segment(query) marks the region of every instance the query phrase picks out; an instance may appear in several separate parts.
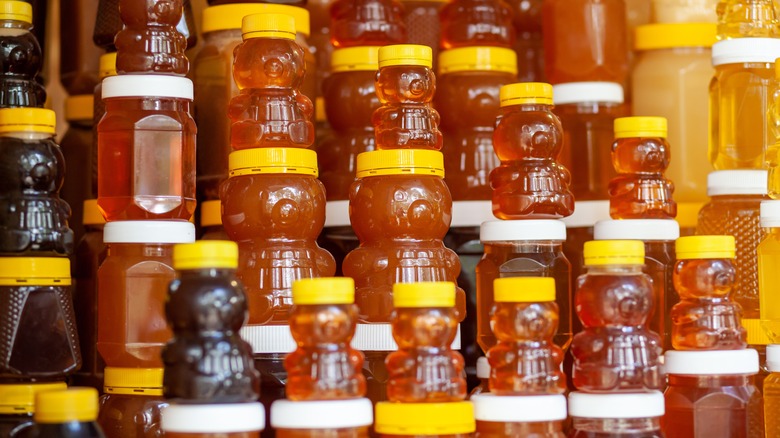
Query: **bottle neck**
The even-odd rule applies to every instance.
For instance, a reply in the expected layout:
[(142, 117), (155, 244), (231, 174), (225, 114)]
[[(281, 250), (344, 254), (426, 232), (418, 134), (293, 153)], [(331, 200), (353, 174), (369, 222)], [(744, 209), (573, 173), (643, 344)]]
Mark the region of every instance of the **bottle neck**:
[(185, 99), (164, 97), (142, 96), (137, 96), (133, 97), (115, 97), (104, 99), (106, 112), (113, 111), (119, 112), (128, 111), (185, 112), (189, 113), (191, 104), (191, 100)]
[(578, 431), (602, 433), (617, 433), (621, 434), (628, 433), (639, 433), (660, 431), (660, 418), (656, 417), (644, 418), (612, 419), (602, 419), (573, 417), (573, 428)]
[(2, 20), (0, 23), (0, 28), (7, 29), (18, 29), (28, 31), (32, 29), (32, 24), (26, 22), (15, 20)]
[(227, 268), (199, 268), (197, 269), (191, 269), (177, 270), (181, 279), (192, 278), (192, 279), (203, 278), (235, 277), (236, 268), (231, 269)]
[(53, 139), (54, 135), (55, 134), (42, 132), (24, 131), (15, 131), (11, 132), (0, 133), (0, 137), (14, 138), (27, 141), (38, 141), (50, 139)]
[(504, 112), (515, 111), (526, 111), (531, 112), (548, 111), (552, 110), (553, 106), (548, 104), (534, 103), (527, 103), (523, 104), (513, 105), (503, 107)]
[(144, 243), (108, 243), (108, 256), (131, 257), (172, 257), (173, 249), (174, 244)]
[(667, 374), (669, 387), (681, 386), (695, 388), (715, 388), (727, 386), (752, 386), (755, 378), (751, 375), (697, 375), (699, 376)]
[(608, 265), (585, 265), (588, 274), (605, 275), (633, 275), (642, 273), (644, 265), (638, 264), (612, 264)]
[(546, 253), (550, 252), (554, 253), (563, 251), (563, 246), (561, 241), (496, 241), (492, 242), (484, 242), (484, 252), (489, 253), (497, 249), (506, 250), (510, 250), (515, 253)]

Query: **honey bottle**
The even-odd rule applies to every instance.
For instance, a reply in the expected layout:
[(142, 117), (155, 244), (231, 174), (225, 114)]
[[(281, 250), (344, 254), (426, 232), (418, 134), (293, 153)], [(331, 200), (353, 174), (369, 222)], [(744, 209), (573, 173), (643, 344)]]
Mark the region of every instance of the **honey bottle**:
[(558, 315), (558, 307), (555, 302), (555, 280), (550, 277), (507, 277), (494, 280), (494, 299), (495, 303), (491, 317), (491, 326), (498, 341), (496, 345), (488, 350), (487, 355), (491, 370), (490, 381), (490, 392), (500, 396), (525, 395), (562, 394), (566, 388), (565, 377), (561, 369), (563, 358), (563, 351), (551, 341), (553, 336), (557, 331)]
[(238, 246), (232, 241), (201, 241), (193, 243), (175, 245), (173, 251), (173, 266), (179, 276), (169, 285), (165, 308), (166, 318), (174, 336), (166, 345), (161, 354), (165, 369), (163, 381), (166, 399), (201, 404), (250, 402), (258, 399), (259, 375), (253, 366), (251, 346), (239, 336), (239, 330), (249, 315), (246, 297), (236, 278), (236, 270), (238, 263)]
[(439, 46), (441, 31), (441, 23), (440, 14), (442, 10), (449, 2), (442, 0), (401, 0), (404, 10), (404, 18), (407, 34), (406, 43), (431, 47), (434, 70), (438, 72), (437, 63), (439, 52)]
[(382, 46), (406, 42), (406, 28), (403, 17), (404, 9), (402, 4), (397, 0), (335, 0), (330, 7), (330, 20), (331, 44), (336, 48), (360, 46)]
[(476, 427), (475, 438), (503, 438), (511, 436), (518, 437), (551, 438), (565, 438), (564, 423), (567, 418), (567, 403), (566, 398), (563, 394), (519, 396), (501, 395), (486, 393), (472, 397)]
[[(780, 201), (766, 201), (761, 203), (760, 212), (760, 224), (764, 232), (765, 236), (761, 241), (757, 249), (758, 290), (760, 306), (759, 310), (760, 324), (766, 336), (767, 343), (780, 344), (780, 307), (778, 307), (778, 296), (772, 292), (780, 282), (780, 273), (778, 269), (780, 265)], [(775, 349), (776, 355), (780, 350)], [(752, 337), (750, 331), (747, 336)], [(769, 351), (767, 348), (767, 362)]]
[(376, 76), (375, 90), (382, 105), (373, 113), (372, 120), (375, 131), (377, 149), (425, 149), (440, 150), (442, 146), (442, 135), (438, 128), (440, 119), (437, 111), (433, 108), (432, 103), (436, 87), (436, 80), (432, 67), (432, 52), (429, 46), (407, 45), (385, 46), (379, 49), (379, 70)]
[(162, 411), (161, 422), (161, 427), (166, 438), (259, 438), (261, 433), (265, 428), (265, 412), (261, 403), (185, 404), (171, 404)]
[(35, 403), (34, 426), (23, 436), (31, 438), (106, 438), (103, 432), (96, 422), (98, 414), (98, 392), (93, 388), (73, 387), (68, 389), (44, 391), (36, 393)]
[(575, 307), (584, 329), (574, 337), (571, 348), (574, 359), (573, 380), (578, 390), (589, 392), (636, 392), (657, 390), (661, 386), (660, 365), (661, 345), (659, 336), (646, 328), (647, 320), (653, 309), (652, 297), (653, 293), (651, 278), (642, 272), (644, 261), (644, 246), (641, 241), (621, 240), (587, 241), (584, 247), (584, 261), (587, 272), (578, 278), (575, 296)]
[(666, 140), (667, 130), (667, 120), (661, 117), (626, 117), (616, 119), (614, 123), (616, 139), (612, 147), (612, 163), (618, 175), (609, 182), (610, 216), (614, 219), (673, 219), (677, 213), (677, 206), (672, 197), (674, 186), (672, 182), (664, 177), (663, 173), (668, 167), (671, 157), (670, 146)]
[(103, 393), (100, 399), (100, 410), (97, 418), (97, 422), (108, 438), (153, 438), (158, 437), (162, 434), (161, 425), (161, 412), (168, 404), (163, 395), (163, 368), (129, 368), (105, 367)]
[[(123, 24), (120, 12), (120, 5), (124, 0), (99, 0), (98, 5), (93, 34), (92, 38), (94, 43), (108, 52), (116, 52), (115, 37), (123, 28)], [(188, 49), (195, 46), (197, 39), (197, 33), (195, 29), (194, 16), (190, 0), (182, 0), (179, 7), (184, 9), (179, 21), (176, 25), (176, 31), (185, 37)], [(168, 4), (157, 0), (151, 0), (151, 6), (157, 4), (167, 9)], [(138, 2), (139, 7), (142, 3), (144, 10), (148, 4), (146, 1), (142, 2)], [(167, 42), (158, 40), (165, 47), (169, 45)], [(166, 11), (165, 15), (176, 13), (175, 11)], [(146, 12), (140, 11), (143, 16), (145, 21)], [(151, 12), (154, 10), (146, 10)]]
[(297, 344), (297, 349), (288, 355), (284, 362), (287, 375), (286, 396), (291, 401), (309, 400), (336, 400), (362, 397), (366, 391), (366, 383), (361, 371), (363, 364), (363, 354), (350, 346), (358, 317), (358, 310), (354, 303), (355, 288), (353, 279), (346, 277), (339, 278), (324, 278), (302, 279), (293, 283), (292, 294), (294, 308), (290, 315), (290, 331)]
[(439, 438), (472, 438), (476, 427), (474, 416), (474, 407), (471, 402), (459, 402), (437, 403), (400, 403), (386, 402), (378, 403), (375, 408), (375, 420), (374, 429), (380, 438), (410, 438), (414, 437)]
[(0, 33), (0, 42), (3, 48), (0, 57), (0, 108), (17, 107), (43, 107), (47, 98), (45, 88), (36, 78), (43, 68), (43, 55), (38, 41), (31, 31), (33, 20), (33, 9), (30, 3), (21, 1), (5, 0), (0, 3), (0, 9), (3, 13), (0, 23), (3, 29)]
[(552, 86), (544, 83), (518, 83), (504, 86), (500, 89), (501, 114), (497, 120), (493, 138), (495, 152), (502, 164), (490, 173), (492, 191), (493, 214), (500, 219), (549, 219), (566, 217), (574, 212), (574, 198), (569, 189), (570, 173), (556, 161), (562, 148), (563, 134), (560, 120), (552, 111), (553, 99)]
[(325, 438), (330, 437), (349, 438), (369, 438), (369, 428), (373, 423), (373, 407), (370, 401), (365, 398), (352, 399), (305, 401), (277, 400), (271, 408), (271, 424), (278, 438), (295, 438), (303, 436), (311, 438)]
[(392, 402), (411, 403), (441, 403), (462, 401), (466, 396), (466, 383), (463, 377), (464, 360), (461, 354), (449, 349), (457, 333), (458, 320), (455, 305), (455, 284), (450, 282), (418, 282), (416, 283), (396, 283), (393, 287), (393, 305), (395, 309), (392, 316), (393, 337), (398, 346), (398, 351), (391, 353), (385, 361), (389, 376), (387, 386), (388, 400)]
[(773, 0), (722, 0), (717, 3), (718, 29), (718, 39), (724, 39), (750, 37), (756, 37), (775, 38), (780, 37), (780, 24), (776, 15), (775, 4)]
[(597, 393), (573, 392), (569, 394), (568, 405), (568, 412), (572, 422), (569, 437), (575, 438), (615, 437), (628, 438), (664, 438), (664, 432), (661, 428), (661, 421), (665, 411), (663, 394), (658, 391), (650, 392), (624, 393)]
[(479, 46), (491, 46), (512, 49), (515, 42), (515, 29), (512, 22), (513, 12), (509, 5), (502, 0), (456, 0), (446, 4), (440, 12), (441, 30), (441, 39), (440, 46), (444, 49)]
[(299, 91), (305, 74), (303, 49), (295, 42), (296, 35), (295, 22), (292, 16), (280, 14), (254, 14), (243, 18), (242, 29), (243, 42), (234, 50), (233, 77), (240, 91), (239, 95), (230, 100), (228, 114), (231, 120), (231, 145), (234, 150), (264, 147), (292, 147), (309, 148), (314, 141), (314, 125), (311, 121), (314, 109), (311, 100)]
[(0, 436), (12, 438), (23, 436), (26, 430), (33, 426), (33, 417), (35, 410), (35, 394), (40, 391), (63, 390), (68, 386), (63, 382), (54, 382), (52, 383), (4, 383), (0, 384), (0, 398), (3, 402), (0, 408)]
[(765, 379), (763, 385), (763, 393), (765, 428), (766, 436), (777, 436), (780, 432), (780, 417), (777, 416), (780, 411), (780, 345), (775, 345), (766, 346), (766, 367), (770, 374)]
[(222, 220), (226, 234), (239, 245), (239, 261), (237, 276), (245, 288), (249, 310), (248, 324), (253, 325), (270, 323), (286, 324), (293, 305), (291, 288), (294, 281), (303, 278), (329, 277), (335, 274), (335, 262), (331, 254), (317, 245), (316, 240), (322, 230), (325, 219), (325, 195), (323, 185), (317, 178), (316, 153), (310, 150), (295, 148), (256, 148), (236, 151), (229, 156), (230, 178), (221, 185)]

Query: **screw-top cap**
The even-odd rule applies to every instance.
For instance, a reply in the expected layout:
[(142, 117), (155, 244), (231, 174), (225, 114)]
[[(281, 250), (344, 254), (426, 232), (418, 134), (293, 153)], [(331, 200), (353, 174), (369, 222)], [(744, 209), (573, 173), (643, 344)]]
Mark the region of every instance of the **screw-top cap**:
[(425, 403), (405, 403), (381, 402), (376, 405), (374, 429), (377, 433), (391, 435), (444, 435), (465, 434), (474, 432), (476, 427), (473, 404), (469, 402)]
[(36, 402), (34, 416), (34, 422), (41, 424), (52, 424), (72, 422), (92, 422), (97, 419), (98, 409), (98, 392), (94, 388), (80, 387), (74, 387), (67, 389), (59, 390), (43, 391), (36, 393)]
[(32, 24), (33, 16), (33, 10), (31, 4), (23, 1), (0, 1), (0, 20), (10, 20), (23, 22), (28, 24)]
[(414, 66), (420, 66), (432, 68), (432, 49), (426, 45), (406, 44), (401, 44), (397, 45), (390, 45), (381, 47), (378, 54), (379, 58), (378, 62), (380, 68), (399, 65)]
[(639, 393), (615, 393), (611, 394), (605, 393), (586, 393), (577, 391), (569, 393), (568, 404), (568, 410), (571, 417), (583, 418), (614, 419), (657, 417), (663, 416), (665, 412), (664, 395), (658, 391)]
[(566, 241), (566, 227), (563, 221), (557, 220), (494, 220), (482, 223), (480, 227), (480, 241), (484, 243), (489, 242), (514, 241)]
[(609, 220), (597, 222), (594, 227), (594, 240), (631, 240), (654, 241), (673, 241), (680, 237), (680, 227), (677, 221), (672, 219), (628, 219), (624, 220)]
[(707, 183), (707, 196), (732, 195), (765, 195), (769, 192), (767, 188), (768, 172), (765, 170), (726, 170), (712, 172), (708, 174)]
[(105, 243), (152, 243), (165, 244), (190, 243), (195, 241), (195, 228), (192, 223), (185, 221), (114, 221), (106, 223), (104, 230), (104, 234), (103, 239)]
[(232, 152), (229, 156), (229, 176), (233, 177), (245, 175), (266, 174), (281, 174), (286, 173), (318, 176), (317, 153), (309, 149), (297, 148), (252, 148)]
[(296, 29), (294, 17), (286, 14), (270, 13), (260, 13), (249, 15), (244, 17), (242, 23), (242, 36), (244, 40), (255, 38), (278, 38), (291, 40), (295, 40)]
[(270, 409), (271, 425), (274, 429), (335, 429), (367, 427), (373, 424), (373, 407), (370, 400), (366, 398), (358, 398), (354, 399), (311, 401), (292, 401), (283, 399), (274, 401)]
[(763, 201), (760, 205), (760, 226), (766, 228), (771, 228), (780, 227), (780, 200), (774, 200), (770, 201)]
[(667, 138), (667, 119), (664, 117), (622, 117), (614, 120), (614, 135), (616, 139), (627, 138)]
[(297, 280), (292, 285), (292, 294), (293, 304), (300, 305), (339, 304), (350, 304), (354, 303), (355, 293), (355, 288), (354, 279), (347, 277), (328, 277), (324, 278), (313, 278)]
[(491, 71), (509, 73), (513, 75), (517, 75), (517, 56), (514, 50), (505, 48), (485, 46), (478, 46), (474, 47), (465, 47), (446, 50), (440, 52), (438, 62), (439, 75), (457, 72), (468, 71)]
[(189, 78), (163, 75), (125, 75), (106, 77), (102, 83), (102, 98), (137, 97), (174, 98), (180, 99), (193, 100), (194, 94), (192, 81)]
[(104, 392), (108, 394), (147, 395), (163, 395), (163, 376), (164, 372), (163, 368), (130, 368), (106, 367), (104, 370)]
[(188, 433), (197, 434), (224, 434), (262, 431), (265, 426), (265, 411), (263, 405), (257, 401), (250, 403), (200, 404), (171, 404), (163, 408), (161, 412), (161, 428), (164, 432), (184, 434)]
[(221, 212), (221, 200), (212, 200), (210, 201), (205, 201), (200, 204), (200, 223), (202, 227), (218, 226), (222, 225)]
[(417, 282), (413, 283), (395, 283), (393, 286), (393, 306), (399, 308), (414, 308), (437, 307), (454, 307), (456, 290), (454, 282)]
[(728, 235), (698, 235), (681, 237), (675, 242), (676, 252), (676, 257), (678, 260), (701, 259), (731, 259), (735, 258), (735, 237)]
[(360, 153), (357, 158), (357, 177), (360, 178), (372, 176), (387, 175), (416, 174), (429, 175), (444, 177), (444, 169), (443, 154), (438, 151), (414, 149), (394, 149), (392, 150), (378, 150)]
[(99, 209), (96, 199), (91, 199), (83, 201), (83, 210), (82, 225), (98, 225), (105, 224), (106, 222)]
[(553, 86), (547, 83), (531, 82), (524, 82), (505, 85), (501, 87), (499, 91), (500, 107), (504, 107), (525, 104), (532, 104), (553, 105)]
[(41, 391), (62, 390), (67, 389), (67, 384), (60, 382), (53, 383), (8, 384), (0, 384), (0, 415), (10, 414), (13, 415), (20, 415), (33, 413), (35, 405), (35, 397), (36, 393)]
[(94, 95), (90, 94), (71, 96), (65, 99), (65, 119), (68, 121), (91, 121), (93, 118)]
[(353, 47), (343, 48), (334, 50), (331, 56), (331, 73), (351, 71), (374, 71), (378, 70), (378, 58), (379, 46), (357, 46)]
[(227, 4), (208, 7), (203, 10), (203, 25), (201, 31), (204, 33), (223, 30), (238, 29), (242, 29), (242, 21), (244, 17), (256, 14), (279, 14), (288, 15), (293, 17), (296, 32), (308, 37), (310, 34), (310, 15), (307, 9), (290, 5), (276, 4), (246, 3), (239, 3), (235, 4)]
[(108, 77), (113, 76), (117, 76), (116, 64), (117, 58), (117, 52), (109, 52), (111, 53), (106, 53), (100, 56), (99, 61), (99, 79), (102, 80)]
[(176, 244), (173, 249), (173, 267), (177, 270), (206, 269), (215, 268), (232, 269), (236, 269), (238, 265), (238, 247), (236, 243), (231, 241), (213, 240), (204, 240), (191, 243)]
[(36, 132), (50, 134), (55, 134), (56, 118), (55, 112), (51, 110), (42, 108), (23, 108), (6, 108), (0, 109), (0, 133), (19, 132)]
[(606, 82), (572, 82), (553, 85), (553, 100), (555, 105), (578, 103), (605, 103), (622, 104), (624, 101), (624, 91), (622, 85), (618, 83)]
[(495, 279), (493, 284), (494, 292), (494, 300), (496, 303), (503, 302), (522, 303), (529, 302), (551, 302), (555, 301), (555, 280), (551, 277), (504, 277)]
[(724, 350), (690, 351), (667, 350), (664, 354), (664, 369), (666, 374), (683, 375), (749, 375), (759, 373), (759, 356), (755, 349), (744, 349), (742, 350)]
[(712, 49), (712, 62), (713, 66), (741, 63), (770, 63), (774, 64), (775, 60), (780, 56), (780, 40), (773, 38), (735, 38), (733, 39), (722, 40), (713, 44)]
[(471, 397), (471, 401), (474, 405), (475, 417), (476, 421), (517, 423), (559, 421), (567, 419), (567, 401), (565, 396), (561, 395), (506, 396), (500, 396), (489, 393), (482, 393)]
[(68, 258), (64, 257), (0, 257), (0, 285), (5, 286), (22, 286), (26, 285), (45, 286), (67, 286), (71, 284), (70, 269), (70, 262)]
[(660, 23), (638, 26), (635, 31), (634, 49), (639, 51), (683, 47), (711, 47), (717, 40), (717, 25), (714, 23)]
[(595, 240), (584, 243), (583, 253), (585, 266), (608, 265), (644, 265), (645, 259), (644, 242), (637, 240)]
[(780, 345), (766, 345), (766, 363), (767, 369), (771, 372), (780, 372)]
[(491, 368), (487, 357), (482, 356), (477, 359), (476, 366), (476, 374), (477, 378), (482, 379), (489, 379), (490, 377)]

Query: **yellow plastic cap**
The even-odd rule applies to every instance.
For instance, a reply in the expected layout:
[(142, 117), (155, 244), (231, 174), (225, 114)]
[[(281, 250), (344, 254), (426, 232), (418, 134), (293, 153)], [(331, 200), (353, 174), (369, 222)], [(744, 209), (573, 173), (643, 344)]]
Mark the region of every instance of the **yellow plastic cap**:
[(66, 257), (0, 257), (0, 286), (22, 286), (26, 285), (41, 286), (67, 286), (71, 284), (70, 269), (70, 260)]
[(331, 73), (350, 71), (377, 71), (379, 63), (379, 51), (380, 47), (376, 46), (358, 46), (339, 49), (334, 50), (331, 57)]
[(517, 56), (515, 51), (511, 49), (485, 46), (479, 46), (475, 47), (465, 47), (447, 50), (440, 52), (438, 66), (439, 74), (445, 74), (466, 71), (491, 71), (508, 73), (513, 75), (517, 75)]
[(292, 294), (293, 304), (298, 305), (344, 304), (350, 304), (354, 303), (355, 295), (355, 288), (354, 279), (347, 277), (327, 277), (323, 278), (314, 278), (298, 280), (292, 283)]
[(443, 155), (440, 151), (413, 149), (396, 149), (394, 150), (379, 150), (361, 153), (357, 158), (357, 177), (360, 178), (372, 176), (387, 175), (416, 174), (429, 175), (444, 177), (444, 166)]
[(205, 240), (192, 243), (176, 244), (173, 250), (173, 267), (178, 270), (217, 268), (234, 269), (238, 267), (238, 247), (236, 243), (231, 241), (211, 240)]
[(664, 117), (622, 117), (614, 120), (614, 136), (616, 139), (625, 138), (667, 138), (667, 119)]
[(665, 23), (661, 24), (653, 24), (643, 25), (636, 28), (635, 33), (634, 48), (639, 51), (683, 47), (711, 47), (717, 40), (717, 24), (713, 23)]
[(32, 24), (33, 16), (33, 10), (31, 4), (23, 1), (0, 1), (0, 20), (10, 20), (23, 22), (28, 24)]
[(35, 394), (40, 391), (62, 390), (68, 388), (65, 383), (55, 382), (57, 383), (14, 384), (0, 384), (0, 415), (7, 414), (17, 415), (34, 413), (35, 404)]
[(0, 110), (0, 133), (17, 132), (36, 132), (50, 134), (55, 134), (56, 118), (55, 112), (51, 110), (42, 108), (5, 108)]
[(378, 58), (379, 68), (398, 65), (415, 66), (420, 66), (432, 68), (432, 50), (430, 46), (411, 44), (401, 44), (399, 45), (392, 45), (384, 46), (379, 49)]
[(164, 368), (130, 368), (106, 367), (104, 370), (104, 392), (108, 394), (151, 395), (162, 395), (163, 391), (163, 380)]
[(476, 427), (472, 402), (428, 403), (405, 403), (381, 402), (376, 404), (374, 430), (380, 434), (409, 436), (469, 434), (475, 431)]
[(394, 307), (401, 308), (451, 307), (455, 307), (456, 290), (455, 283), (451, 282), (417, 282), (415, 283), (395, 283), (393, 286), (393, 301)]
[(93, 119), (93, 114), (94, 96), (90, 94), (78, 95), (66, 98), (65, 103), (65, 117), (67, 121), (89, 121)]
[(735, 238), (730, 235), (699, 235), (695, 236), (687, 236), (678, 238), (675, 243), (676, 253), (677, 260), (698, 259), (731, 259), (735, 258)]
[(251, 148), (232, 152), (229, 156), (229, 177), (258, 174), (276, 174), (287, 173), (317, 176), (318, 172), (316, 152), (308, 149), (298, 148)]
[(584, 263), (587, 266), (604, 265), (643, 265), (645, 262), (645, 257), (644, 242), (636, 240), (600, 240), (585, 242), (583, 251)]
[(113, 76), (117, 76), (116, 64), (117, 58), (117, 52), (112, 52), (101, 55), (99, 59), (99, 77), (101, 80), (107, 77)]
[(98, 392), (94, 388), (82, 387), (74, 387), (62, 390), (41, 391), (36, 393), (36, 402), (34, 416), (34, 422), (42, 424), (51, 424), (71, 422), (91, 422), (97, 420), (98, 408)]
[(83, 210), (82, 225), (96, 225), (105, 224), (106, 222), (98, 206), (96, 199), (91, 199), (83, 201)]
[(555, 285), (555, 280), (551, 277), (503, 277), (494, 280), (494, 302), (522, 303), (529, 302), (550, 302), (555, 301), (556, 296)]
[(200, 204), (200, 223), (202, 227), (217, 226), (222, 225), (221, 214), (221, 200), (212, 200), (210, 201), (205, 201)]
[(500, 88), (499, 95), (501, 107), (525, 104), (532, 104), (553, 105), (553, 89), (552, 84), (536, 82), (524, 82), (505, 85)]
[(279, 38), (295, 40), (296, 31), (294, 18), (290, 15), (284, 14), (264, 13), (248, 15), (244, 17), (242, 23), (242, 36), (244, 40), (255, 38)]
[(292, 16), (295, 22), (295, 29), (297, 33), (300, 33), (308, 37), (310, 34), (310, 16), (308, 11), (304, 8), (289, 5), (275, 4), (245, 3), (238, 3), (236, 4), (228, 4), (209, 7), (203, 10), (202, 31), (204, 33), (223, 30), (242, 29), (242, 21), (245, 16), (256, 14), (282, 14)]

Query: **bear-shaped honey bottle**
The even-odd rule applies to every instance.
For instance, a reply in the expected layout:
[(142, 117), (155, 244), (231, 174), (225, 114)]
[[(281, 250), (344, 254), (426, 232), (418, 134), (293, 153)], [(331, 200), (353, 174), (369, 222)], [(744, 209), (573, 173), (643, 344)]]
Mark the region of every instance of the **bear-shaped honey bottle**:
[(417, 283), (396, 283), (393, 288), (393, 300), (392, 335), (398, 346), (398, 350), (390, 354), (385, 361), (388, 374), (387, 389), (388, 400), (392, 402), (413, 403), (439, 403), (459, 401), (466, 397), (466, 384), (463, 376), (464, 360), (460, 353), (452, 351), (450, 347), (457, 334), (458, 321), (454, 307), (455, 303), (455, 284), (451, 282), (421, 282)]
[(214, 240), (175, 245), (173, 255), (174, 268), (178, 271), (177, 279), (171, 282), (165, 306), (166, 317), (173, 332), (173, 337), (161, 352), (165, 368), (163, 381), (166, 398), (198, 403), (233, 403), (255, 401), (258, 395), (259, 374), (255, 369), (250, 345), (239, 336), (239, 330), (248, 317), (248, 308), (243, 289), (235, 276), (238, 259), (238, 248), (234, 242)]
[(331, 43), (336, 48), (363, 46), (382, 46), (403, 43), (406, 39), (406, 29), (404, 19), (404, 6), (397, 0), (335, 0), (330, 8), (330, 21)]
[(672, 219), (676, 217), (677, 207), (672, 197), (674, 186), (672, 182), (664, 177), (664, 171), (668, 168), (671, 157), (669, 144), (666, 139), (667, 133), (667, 120), (662, 117), (623, 117), (614, 120), (615, 141), (612, 147), (612, 163), (618, 175), (610, 181), (608, 188), (610, 200), (610, 214), (613, 219)]
[(505, 277), (494, 280), (494, 299), (495, 303), (491, 316), (491, 328), (499, 342), (486, 353), (491, 368), (489, 385), (491, 392), (500, 395), (528, 395), (561, 394), (566, 390), (566, 381), (561, 369), (563, 351), (551, 341), (557, 330), (558, 320), (558, 307), (555, 301), (555, 280), (551, 277)]
[(43, 66), (43, 57), (39, 43), (31, 31), (33, 15), (31, 3), (10, 0), (0, 2), (3, 13), (0, 23), (2, 23), (0, 30), (0, 66), (2, 74), (0, 81), (0, 108), (17, 107), (43, 107), (46, 100), (46, 92), (44, 87), (36, 78)]
[(562, 147), (563, 133), (560, 121), (552, 112), (552, 85), (544, 83), (518, 83), (503, 86), (500, 90), (501, 114), (498, 118), (493, 136), (494, 151), (502, 163), (489, 174), (492, 191), (493, 214), (499, 219), (549, 219), (570, 216), (574, 210), (574, 198), (569, 189), (570, 177), (569, 171), (556, 161)]
[(314, 141), (314, 126), (311, 120), (314, 110), (311, 100), (300, 92), (304, 77), (304, 51), (295, 41), (296, 28), (293, 17), (281, 14), (253, 14), (244, 18), (242, 26), (243, 42), (234, 49), (233, 77), (241, 93), (231, 100), (228, 111), (231, 122), (231, 146), (236, 150), (263, 147), (292, 147), (309, 148)]
[(354, 281), (346, 276), (338, 278), (319, 278), (298, 280), (293, 285), (292, 292), (294, 307), (289, 320), (291, 333), (297, 344), (297, 349), (288, 355), (285, 360), (285, 367), (287, 374), (286, 395), (288, 400), (329, 400), (358, 398), (364, 396), (366, 391), (366, 380), (361, 371), (364, 359), (363, 354), (349, 345), (354, 334), (358, 317), (358, 310), (354, 303)]
[(577, 279), (575, 298), (575, 309), (584, 327), (583, 331), (574, 336), (570, 349), (574, 358), (573, 381), (578, 390), (589, 392), (633, 392), (659, 389), (661, 384), (659, 368), (659, 358), (661, 354), (660, 337), (646, 327), (647, 320), (652, 311), (653, 296), (652, 279), (641, 271), (644, 264), (644, 245), (642, 241), (624, 240), (586, 241), (584, 248), (584, 263), (588, 272)]

